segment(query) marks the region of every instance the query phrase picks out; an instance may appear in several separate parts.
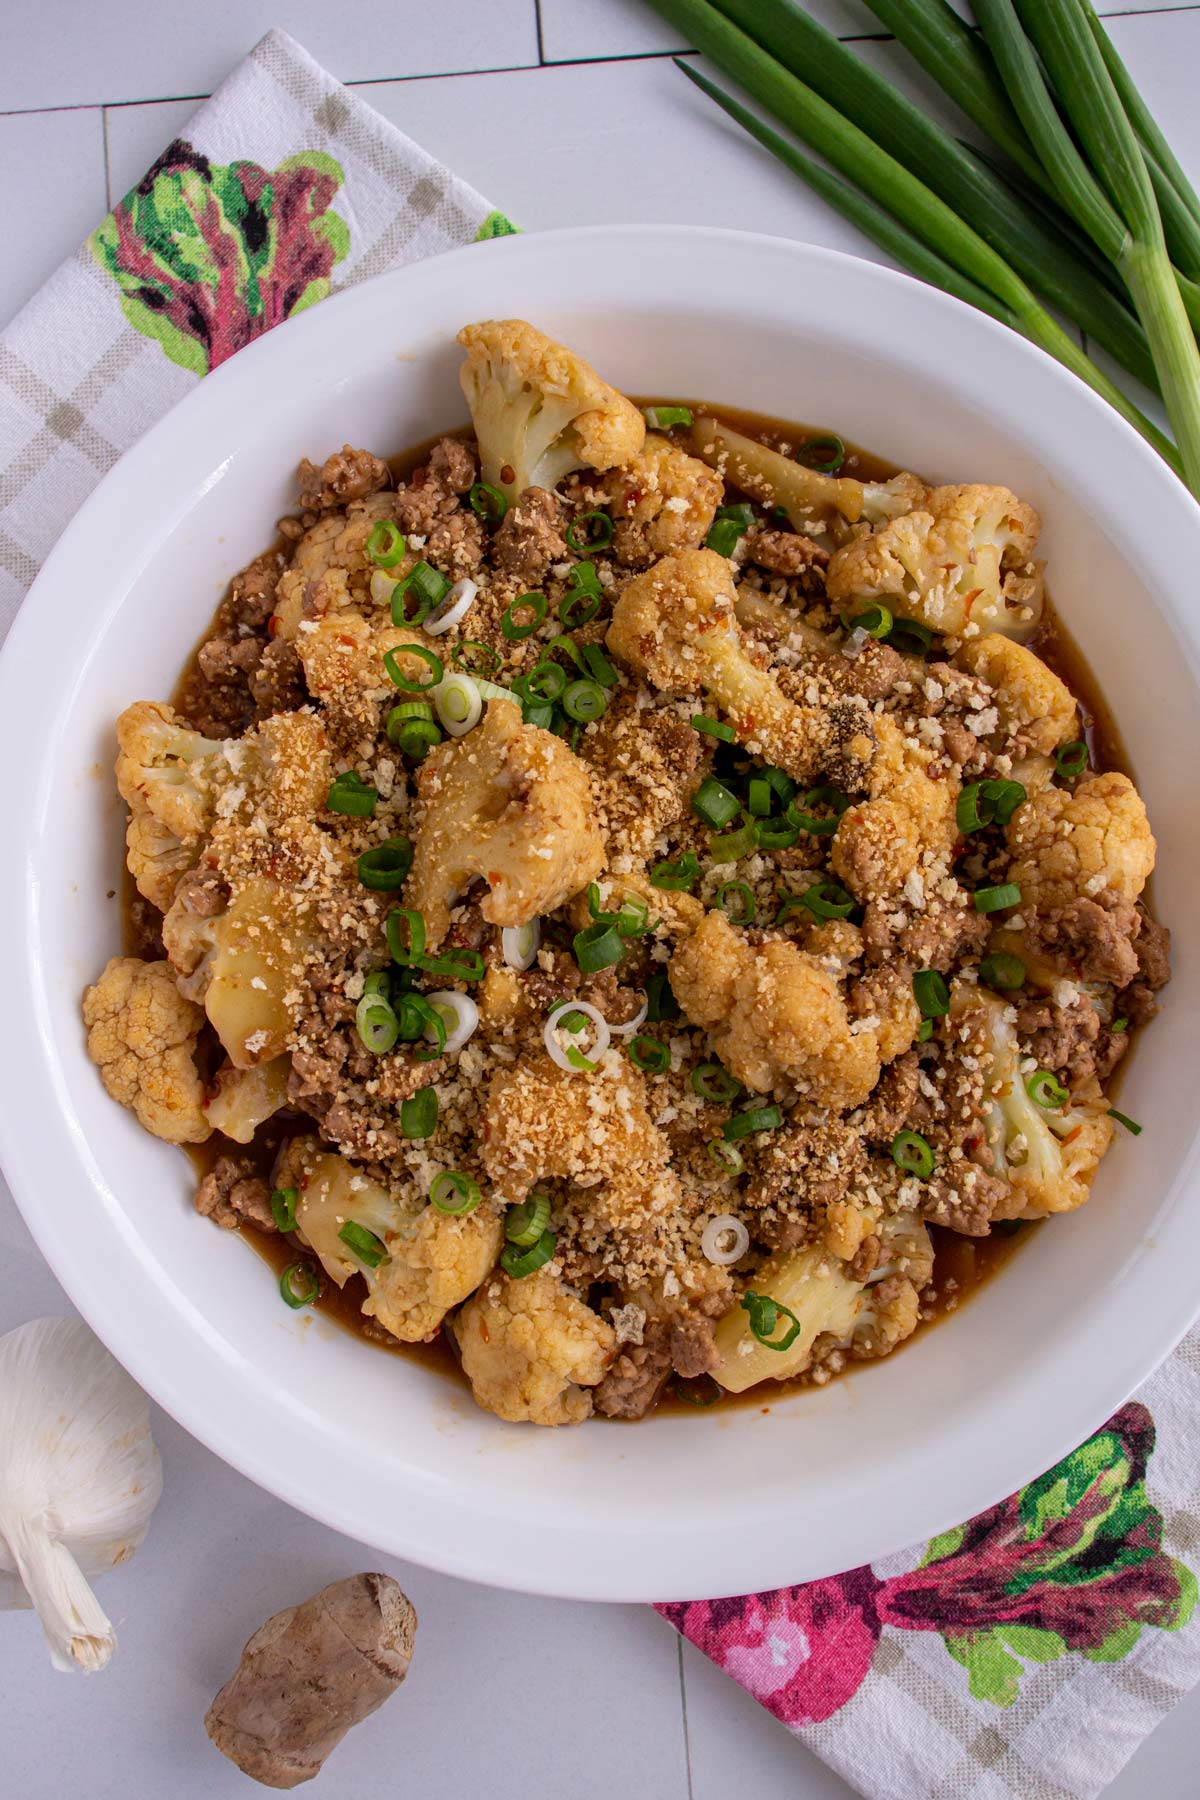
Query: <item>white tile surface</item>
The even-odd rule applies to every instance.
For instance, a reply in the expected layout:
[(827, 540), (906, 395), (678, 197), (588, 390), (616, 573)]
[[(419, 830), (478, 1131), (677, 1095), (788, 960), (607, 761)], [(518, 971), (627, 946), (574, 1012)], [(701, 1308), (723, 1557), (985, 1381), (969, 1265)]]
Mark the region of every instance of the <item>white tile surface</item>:
[[(850, 1790), (746, 1696), (644, 1608), (589, 1608), (500, 1595), (387, 1561), (422, 1615), (414, 1671), (402, 1692), (335, 1752), (318, 1790), (330, 1800), (382, 1800), (403, 1792), (441, 1800), (468, 1793), (496, 1800), (726, 1800), (734, 1792), (849, 1800)], [(243, 1637), (272, 1610), (378, 1557), (271, 1500), (159, 1417), (168, 1490), (137, 1560), (101, 1584), (122, 1636), (112, 1668), (92, 1682), (52, 1674), (30, 1615), (0, 1615), (1, 1793), (16, 1800), (53, 1800), (73, 1790), (104, 1800), (233, 1800), (251, 1790), (210, 1748), (200, 1725), (205, 1704), (234, 1665)], [(549, 228), (581, 219), (579, 169), (587, 168), (587, 219), (708, 220), (801, 237), (862, 253), (867, 247), (689, 89), (667, 59), (646, 55), (673, 45), (640, 0), (540, 0), (546, 60), (628, 57), (640, 60), (380, 83), (365, 96), (529, 228)], [(100, 0), (83, 35), (71, 0), (51, 0), (23, 12), (0, 57), (0, 108), (69, 106), (84, 98), (110, 102), (105, 116), (111, 196), (120, 195), (188, 120), (191, 101), (145, 104), (161, 94), (205, 92), (269, 23), (281, 23), (342, 76), (359, 77), (537, 61), (533, 0), (350, 0), (334, 14), (310, 0), (218, 0), (208, 11), (146, 13), (128, 0)], [(8, 175), (7, 254), (0, 275), (1, 321), (93, 225), (104, 207), (105, 160), (96, 108), (0, 119), (0, 164)], [(1193, 94), (1200, 53), (1200, 11), (1153, 0), (1113, 0), (1113, 35), (1186, 161), (1200, 170), (1200, 134)], [(1200, 1749), (1200, 1690), (1177, 1707), (1109, 1791), (1109, 1800), (1195, 1800)], [(69, 1309), (0, 1185), (0, 1330), (41, 1312)], [(860, 0), (824, 0), (823, 17), (839, 31), (872, 29)], [(900, 71), (885, 46), (863, 53)]]
[(6, 321), (45, 280), (57, 265), (99, 221), (105, 209), (102, 121), (99, 108), (68, 112), (0, 116), (0, 167), (3, 171), (7, 197), (3, 256), (0, 260), (0, 321)]
[(0, 111), (207, 94), (269, 28), (286, 29), (340, 79), (357, 81), (411, 74), (527, 65), (538, 61), (535, 0), (356, 0), (355, 4), (331, 6), (320, 0), (211, 0), (203, 6), (169, 5), (148, 8), (126, 0), (97, 0), (83, 8), (77, 0), (40, 0), (37, 5), (6, 9), (4, 54), (0, 58)]

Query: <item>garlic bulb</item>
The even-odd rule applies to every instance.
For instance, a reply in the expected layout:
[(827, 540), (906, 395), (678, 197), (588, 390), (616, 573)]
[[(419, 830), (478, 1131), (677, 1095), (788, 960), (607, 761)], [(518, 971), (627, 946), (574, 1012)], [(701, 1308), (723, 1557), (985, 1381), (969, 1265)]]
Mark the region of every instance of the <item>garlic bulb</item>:
[(0, 1608), (37, 1607), (55, 1669), (97, 1671), (106, 1664), (116, 1643), (115, 1631), (84, 1580), (128, 1559), (143, 1539), (163, 1485), (159, 1457), (151, 1437), (147, 1398), (83, 1323), (74, 1319), (48, 1318), (28, 1322), (0, 1338)]

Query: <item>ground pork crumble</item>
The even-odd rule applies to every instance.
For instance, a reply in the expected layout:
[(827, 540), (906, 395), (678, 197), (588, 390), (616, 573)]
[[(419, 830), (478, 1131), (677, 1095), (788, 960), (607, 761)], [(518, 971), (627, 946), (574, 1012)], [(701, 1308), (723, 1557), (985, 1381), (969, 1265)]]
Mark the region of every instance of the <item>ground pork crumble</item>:
[[(269, 550), (236, 577), (171, 706), (137, 702), (119, 720), (118, 786), (128, 806), (134, 955), (114, 959), (84, 1001), (90, 1051), (110, 1092), (161, 1137), (211, 1146), (195, 1205), (218, 1225), (284, 1233), (294, 1255), (283, 1296), (299, 1305), (336, 1285), (357, 1296), (369, 1336), (451, 1343), (480, 1403), (505, 1418), (547, 1424), (642, 1417), (672, 1388), (703, 1402), (774, 1379), (822, 1384), (848, 1363), (882, 1356), (962, 1294), (934, 1261), (934, 1243), (974, 1243), (1082, 1204), (1114, 1130), (1105, 1088), (1168, 978), (1168, 936), (1144, 904), (1155, 845), (1132, 783), (1090, 766), (1074, 696), (1037, 652), (1042, 602), (1036, 515), (1004, 489), (869, 481), (807, 469), (777, 432), (756, 441), (697, 417), (660, 433), (581, 361), (518, 321), (468, 328), (465, 384), (479, 435), (441, 438), (397, 481), (382, 456), (350, 445), (299, 469), (297, 505)], [(574, 448), (527, 461), (523, 439), (496, 440), (496, 366), (575, 396)]]

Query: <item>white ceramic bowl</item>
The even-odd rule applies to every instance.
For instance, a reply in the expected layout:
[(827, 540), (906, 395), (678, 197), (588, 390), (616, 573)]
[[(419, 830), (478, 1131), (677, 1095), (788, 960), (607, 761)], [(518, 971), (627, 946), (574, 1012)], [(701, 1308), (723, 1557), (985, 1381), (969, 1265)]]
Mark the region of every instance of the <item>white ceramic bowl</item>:
[[(609, 1599), (691, 1598), (768, 1587), (857, 1565), (957, 1522), (1043, 1469), (1100, 1423), (1169, 1350), (1200, 1307), (1200, 1209), (1195, 1202), (1198, 836), (1200, 511), (1130, 428), (1055, 363), (998, 325), (900, 276), (819, 249), (717, 230), (614, 228), (514, 238), (467, 249), (361, 286), (299, 317), (209, 377), (110, 472), (51, 555), (0, 660), (0, 832), (9, 871), (0, 894), (0, 940), (7, 944), (0, 1137), (3, 1164), (38, 1243), (81, 1311), (146, 1390), (215, 1451), (281, 1497), (370, 1545), (478, 1580), (560, 1595)], [(1085, 1210), (1053, 1224), (961, 1313), (893, 1358), (815, 1392), (707, 1414), (549, 1432), (499, 1423), (443, 1379), (280, 1306), (269, 1270), (248, 1249), (193, 1214), (189, 1165), (109, 1101), (85, 1055), (79, 995), (120, 942), (116, 900), (123, 817), (111, 780), (114, 717), (132, 699), (166, 695), (229, 577), (269, 541), (302, 453), (318, 459), (346, 440), (391, 452), (463, 419), (453, 334), (469, 318), (523, 315), (577, 348), (626, 391), (699, 396), (829, 426), (934, 479), (1004, 481), (1041, 510), (1055, 598), (1114, 707), (1161, 845), (1156, 904), (1176, 933), (1176, 972), (1163, 1015), (1136, 1050), (1120, 1104), (1146, 1125), (1138, 1140), (1120, 1134)]]

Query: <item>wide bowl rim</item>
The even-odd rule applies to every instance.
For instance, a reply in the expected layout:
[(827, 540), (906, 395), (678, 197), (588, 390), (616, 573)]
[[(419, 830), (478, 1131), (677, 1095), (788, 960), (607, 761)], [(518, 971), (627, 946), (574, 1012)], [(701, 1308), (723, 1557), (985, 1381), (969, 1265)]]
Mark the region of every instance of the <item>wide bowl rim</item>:
[[(572, 1598), (627, 1600), (748, 1591), (836, 1570), (797, 1567), (784, 1551), (786, 1513), (767, 1504), (737, 1554), (713, 1557), (712, 1534), (640, 1529), (636, 1514), (613, 1523), (609, 1541), (580, 1543), (567, 1526), (534, 1557), (510, 1554), (495, 1531), (456, 1532), (450, 1520), (480, 1523), (480, 1500), (447, 1493), (434, 1474), (401, 1520), (366, 1516), (348, 1488), (315, 1487), (309, 1456), (278, 1457), (287, 1430), (249, 1401), (233, 1369), (213, 1356), (200, 1313), (181, 1321), (185, 1349), (164, 1367), (142, 1319), (156, 1319), (153, 1279), (131, 1231), (117, 1247), (146, 1313), (126, 1304), (124, 1293), (89, 1278), (89, 1246), (57, 1236), (38, 1123), (50, 1092), (52, 1109), (66, 1108), (64, 1144), (100, 1192), (101, 1174), (72, 1124), (47, 1022), (39, 1014), (26, 888), (34, 879), (29, 814), (22, 808), (19, 782), (0, 787), (0, 833), (19, 849), (0, 893), (0, 930), (19, 962), (0, 1020), (0, 1043), (12, 1080), (8, 1104), (0, 1109), (0, 1160), (30, 1231), (73, 1303), (149, 1394), (216, 1454), (276, 1496), (356, 1539), (449, 1574), (525, 1591)], [(517, 236), (459, 249), (349, 288), (265, 336), (198, 384), (125, 453), (96, 487), (52, 550), (0, 653), (0, 741), (10, 765), (38, 769), (36, 698), (22, 672), (55, 648), (54, 595), (82, 554), (91, 525), (107, 515), (143, 469), (170, 463), (172, 447), (214, 419), (235, 395), (252, 393), (312, 345), (329, 342), (385, 289), (397, 295), (432, 282), (453, 306), (458, 278), (481, 256), (495, 263), (555, 256), (633, 255), (648, 241), (673, 247), (678, 258), (741, 253), (878, 296), (882, 307), (915, 314), (930, 331), (939, 325), (992, 360), (1035, 375), (1051, 404), (1114, 458), (1138, 491), (1154, 498), (1158, 526), (1180, 568), (1200, 566), (1200, 510), (1146, 443), (1096, 395), (1041, 351), (996, 322), (893, 270), (839, 252), (772, 236), (713, 227), (609, 225)], [(1103, 1376), (1062, 1396), (1052, 1418), (1024, 1417), (1021, 1447), (1001, 1456), (1005, 1492), (1036, 1475), (1089, 1434), (1163, 1360), (1200, 1312), (1200, 1298), (1183, 1279), (1131, 1317), (1127, 1296), (1098, 1297), (1123, 1328), (1107, 1346)], [(974, 1469), (960, 1467), (946, 1477), (944, 1505), (913, 1507), (902, 1494), (870, 1538), (847, 1550), (840, 1567), (876, 1560), (958, 1521), (998, 1499), (995, 1455)], [(1164, 1249), (1181, 1225), (1176, 1200), (1190, 1183), (1197, 1159), (1197, 1143), (1163, 1183)], [(1200, 628), (1167, 590), (1163, 606), (1193, 656), (1200, 654)], [(153, 532), (133, 532), (132, 561), (153, 551)]]

